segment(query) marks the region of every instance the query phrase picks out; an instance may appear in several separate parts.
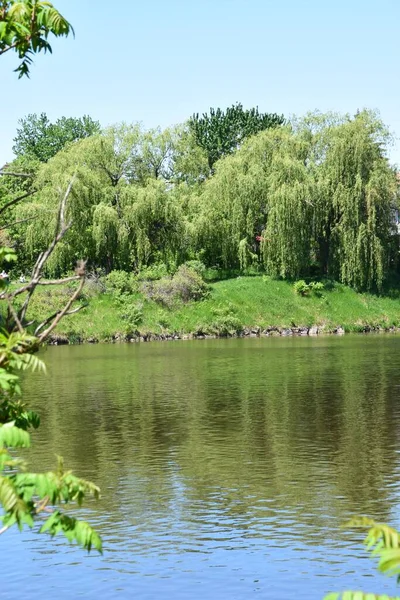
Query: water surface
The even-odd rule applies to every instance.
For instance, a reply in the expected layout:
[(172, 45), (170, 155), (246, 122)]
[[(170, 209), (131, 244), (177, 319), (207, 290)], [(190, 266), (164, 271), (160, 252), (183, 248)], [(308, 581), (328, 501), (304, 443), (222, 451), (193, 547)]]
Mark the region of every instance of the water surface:
[(81, 514), (98, 528), (104, 538), (105, 556), (88, 555), (58, 538), (52, 540), (30, 532), (10, 532), (0, 537), (1, 582), (0, 596), (9, 599), (132, 598), (145, 599), (168, 598), (192, 600), (319, 599), (328, 591), (350, 588), (397, 593), (392, 581), (376, 574), (360, 543), (362, 536), (339, 529), (342, 522), (354, 514), (366, 514), (399, 526), (400, 422), (400, 336), (349, 337), (250, 339), (48, 348), (44, 355), (49, 375), (29, 377), (26, 387), (34, 407), (42, 414), (42, 426), (33, 435), (33, 446), (28, 455), (32, 469), (43, 470), (53, 467), (56, 453), (64, 456), (66, 465), (83, 477), (93, 480), (102, 488), (102, 501), (88, 504)]

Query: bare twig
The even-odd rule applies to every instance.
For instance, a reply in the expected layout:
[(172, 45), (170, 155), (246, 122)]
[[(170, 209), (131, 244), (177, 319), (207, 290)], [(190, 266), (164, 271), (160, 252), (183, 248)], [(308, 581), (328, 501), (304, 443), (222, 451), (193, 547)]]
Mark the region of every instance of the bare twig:
[(46, 511), (48, 505), (50, 501), (50, 497), (47, 495), (43, 497), (39, 503), (38, 501), (35, 505), (35, 514), (38, 514), (43, 511)]
[[(63, 239), (73, 223), (66, 221), (66, 212), (67, 202), (71, 192), (74, 179), (73, 177), (64, 194), (61, 193), (53, 238), (46, 250), (39, 255), (33, 268), (31, 276), (28, 282), (12, 292), (5, 290), (0, 294), (0, 300), (6, 300), (8, 305), (7, 322), (10, 322), (10, 327), (13, 331), (17, 329), (22, 335), (25, 331), (27, 326), (34, 324), (34, 320), (27, 325), (25, 319), (30, 301), (37, 287), (42, 286), (62, 285), (75, 281), (79, 283), (66, 302), (64, 306), (49, 316), (36, 326), (34, 334), (36, 341), (29, 347), (24, 348), (24, 353), (33, 351), (46, 340), (64, 316), (74, 314), (83, 309), (85, 304), (72, 309), (72, 306), (81, 293), (85, 282), (86, 270), (85, 262), (81, 261), (77, 264), (75, 275), (59, 279), (47, 280), (42, 280), (44, 267), (57, 245)], [(21, 307), (18, 311), (14, 308), (13, 301), (17, 296), (23, 293), (27, 294)], [(0, 209), (0, 214), (9, 207), (26, 197), (33, 195), (33, 191), (11, 201)], [(30, 218), (20, 220), (0, 228), (0, 231), (12, 225), (30, 220)], [(46, 510), (45, 505), (39, 509)], [(0, 531), (1, 535), (4, 529)]]
[[(19, 42), (18, 39), (17, 41), (9, 45), (1, 50), (0, 51), (0, 56), (4, 54), (10, 50), (16, 48)], [(29, 41), (31, 36), (28, 37)]]
[(44, 342), (60, 321), (67, 313), (70, 309), (73, 303), (79, 296), (83, 288), (85, 281), (84, 275), (82, 277), (80, 284), (73, 294), (69, 299), (65, 305), (64, 308), (59, 311), (48, 328), (39, 336), (39, 342), (42, 343)]
[[(54, 319), (58, 316), (61, 311), (57, 311), (46, 319), (36, 327), (34, 334), (36, 336), (37, 336), (41, 329), (44, 327)], [(84, 304), (72, 310), (65, 312), (63, 316), (66, 316), (78, 313), (80, 311), (88, 306), (87, 304)], [(33, 322), (28, 323), (30, 324), (26, 324), (26, 326), (33, 323)]]
[[(69, 282), (78, 281), (81, 279), (81, 274), (72, 276), (56, 280), (41, 280), (37, 281), (31, 280), (27, 283), (21, 287), (15, 290), (11, 293), (12, 299), (19, 295), (26, 292), (31, 290), (37, 286), (42, 286), (61, 285), (69, 283)], [(4, 292), (0, 294), (0, 300), (4, 299), (8, 295)]]
[(22, 334), (24, 333), (24, 329), (18, 317), (17, 313), (14, 308), (9, 298), (7, 299), (8, 303), (8, 308), (17, 326), (20, 333)]
[(40, 280), (37, 285), (45, 286), (60, 285), (75, 281), (77, 281), (81, 279), (81, 275), (75, 275), (73, 276), (72, 276), (56, 280)]
[[(46, 251), (42, 252), (39, 256), (33, 269), (30, 281), (23, 291), (28, 291), (28, 294), (18, 314), (20, 320), (23, 321), (27, 311), (29, 303), (36, 288), (42, 276), (42, 273), (44, 266), (57, 245), (63, 238), (70, 228), (73, 222), (65, 223), (65, 213), (67, 200), (71, 192), (74, 180), (74, 176), (70, 182), (66, 191), (60, 202), (56, 223), (54, 236)], [(12, 293), (13, 297), (21, 293), (21, 289)]]

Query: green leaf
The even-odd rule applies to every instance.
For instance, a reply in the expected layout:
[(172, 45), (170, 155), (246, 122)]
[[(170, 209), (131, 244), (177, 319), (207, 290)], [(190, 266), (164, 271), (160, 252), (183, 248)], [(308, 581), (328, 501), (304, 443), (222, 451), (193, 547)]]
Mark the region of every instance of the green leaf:
[(378, 567), (381, 572), (389, 576), (396, 575), (400, 573), (400, 548), (393, 549), (382, 549), (380, 552), (380, 559)]
[(90, 552), (93, 547), (100, 553), (102, 553), (102, 542), (100, 537), (97, 533), (87, 522), (81, 521), (64, 514), (57, 510), (49, 517), (40, 529), (40, 533), (48, 533), (52, 536), (61, 533), (71, 542), (75, 541), (82, 547)]
[(30, 438), (29, 434), (25, 431), (15, 426), (13, 422), (0, 425), (0, 447), (4, 446), (13, 447), (30, 447)]
[(5, 247), (1, 247), (0, 250), (0, 261), (1, 263), (6, 262), (16, 262), (17, 258), (17, 256), (15, 250), (11, 248)]

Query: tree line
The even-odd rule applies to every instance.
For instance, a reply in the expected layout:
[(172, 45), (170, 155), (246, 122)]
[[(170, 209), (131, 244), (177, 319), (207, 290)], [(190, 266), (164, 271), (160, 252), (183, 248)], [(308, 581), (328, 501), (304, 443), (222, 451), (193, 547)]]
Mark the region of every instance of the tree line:
[(162, 263), (171, 271), (187, 260), (201, 260), (206, 266), (237, 270), (256, 269), (281, 278), (308, 276), (330, 277), (359, 289), (379, 290), (389, 275), (397, 269), (398, 241), (394, 215), (397, 199), (396, 174), (388, 159), (387, 150), (391, 140), (388, 130), (374, 112), (362, 111), (354, 116), (316, 113), (290, 122), (276, 114), (262, 114), (256, 109), (246, 110), (238, 104), (224, 111), (212, 109), (201, 116), (195, 114), (185, 123), (171, 128), (146, 130), (139, 124), (122, 124), (102, 129), (99, 123), (86, 116), (81, 119), (62, 118), (51, 124), (46, 115), (30, 115), (20, 121), (13, 149), (17, 157), (5, 170), (26, 173), (24, 178), (0, 177), (0, 202), (9, 202), (15, 195), (28, 194), (27, 199), (8, 212), (15, 224), (7, 229), (6, 242), (17, 247), (21, 268), (28, 267), (53, 236), (60, 191), (74, 178), (67, 212), (74, 225), (48, 262), (48, 274), (59, 276), (67, 272), (79, 257), (86, 257), (90, 269), (139, 271), (145, 267)]

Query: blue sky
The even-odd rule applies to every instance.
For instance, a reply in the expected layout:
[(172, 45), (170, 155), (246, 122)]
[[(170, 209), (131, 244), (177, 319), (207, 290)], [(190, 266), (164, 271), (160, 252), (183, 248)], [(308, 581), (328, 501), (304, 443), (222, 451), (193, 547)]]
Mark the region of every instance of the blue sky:
[[(1, 113), (0, 164), (12, 158), (12, 143), (18, 119), (29, 113), (46, 112), (50, 118), (88, 114), (105, 125), (122, 121), (141, 121), (147, 127), (166, 126), (183, 121), (193, 113), (205, 111), (211, 106), (224, 108), (239, 100), (246, 107), (259, 106), (259, 110), (300, 115), (312, 110), (350, 112), (366, 107), (379, 110), (383, 119), (396, 136), (400, 136), (399, 92), (400, 25), (400, 0), (156, 0), (139, 1), (135, 0), (53, 0), (54, 4), (74, 25), (77, 37), (54, 41), (52, 55), (36, 57), (30, 80), (18, 81), (12, 70), (16, 65), (17, 55), (6, 55), (0, 59), (0, 76), (3, 105)], [(391, 160), (400, 164), (400, 141), (391, 151)]]

